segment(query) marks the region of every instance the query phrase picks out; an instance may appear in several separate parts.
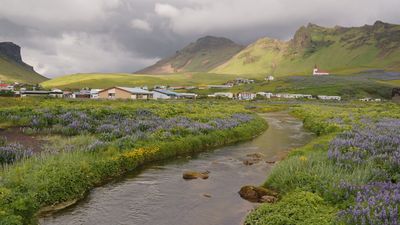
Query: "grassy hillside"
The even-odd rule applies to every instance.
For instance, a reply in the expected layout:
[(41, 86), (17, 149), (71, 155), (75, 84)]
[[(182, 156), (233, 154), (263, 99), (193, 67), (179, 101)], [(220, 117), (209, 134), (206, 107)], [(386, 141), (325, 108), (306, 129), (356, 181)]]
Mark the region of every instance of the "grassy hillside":
[(197, 40), (196, 42), (190, 44), (181, 50), (176, 52), (176, 54), (172, 56), (162, 60), (151, 66), (137, 72), (139, 74), (165, 74), (181, 72), (206, 72), (224, 63), (241, 50), (244, 46), (239, 45), (228, 39), (217, 37), (207, 36)]
[(306, 27), (301, 27), (296, 33), (293, 39), (287, 42), (277, 40), (265, 39), (261, 39), (243, 50), (226, 63), (211, 71), (217, 73), (242, 74), (274, 74), (275, 76), (296, 75), (309, 75), (316, 63), (320, 68), (336, 74), (348, 74), (373, 69), (400, 70), (400, 25), (395, 25), (383, 23), (378, 21), (373, 26), (366, 25), (362, 27), (346, 28), (340, 27), (330, 28), (326, 28), (311, 24)]
[(46, 80), (48, 79), (44, 77), (30, 69), (15, 63), (11, 62), (8, 60), (2, 57), (0, 57), (0, 80), (7, 82), (17, 82), (34, 84), (42, 82)]
[(232, 79), (236, 78), (236, 76), (228, 75), (222, 75), (206, 73), (179, 73), (181, 74), (161, 75), (129, 74), (77, 74), (65, 76), (43, 82), (41, 85), (46, 88), (56, 87), (61, 88), (81, 88), (85, 87), (96, 88), (104, 88), (112, 86), (139, 86), (146, 85), (150, 86), (159, 85), (169, 85), (173, 86), (182, 85), (197, 85), (220, 84)]

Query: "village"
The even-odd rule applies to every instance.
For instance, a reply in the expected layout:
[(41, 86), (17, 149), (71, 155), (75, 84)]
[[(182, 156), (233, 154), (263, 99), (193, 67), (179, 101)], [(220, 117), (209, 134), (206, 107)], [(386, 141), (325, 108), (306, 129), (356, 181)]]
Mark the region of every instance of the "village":
[[(55, 88), (50, 90), (42, 90), (39, 86), (26, 87), (26, 85), (17, 83), (9, 84), (0, 82), (0, 95), (8, 97), (48, 97), (74, 99), (110, 99), (153, 100), (182, 99), (213, 98), (223, 99), (242, 100), (267, 99), (304, 99), (330, 101), (342, 101), (342, 96), (316, 95), (297, 93), (290, 93), (252, 92), (239, 92), (235, 93), (225, 91), (237, 86), (247, 84), (252, 84), (256, 82), (255, 80), (243, 78), (237, 78), (222, 84), (217, 84), (197, 86), (178, 86), (156, 85), (152, 88), (146, 86), (138, 87), (131, 87), (113, 86), (105, 89), (93, 88), (85, 88), (77, 91), (63, 90)], [(313, 76), (328, 76), (329, 72), (320, 70), (316, 65), (313, 70)], [(192, 92), (195, 90), (208, 90), (215, 90), (214, 94), (200, 95)], [(358, 100), (365, 102), (379, 102), (383, 100), (366, 97)], [(268, 82), (274, 82), (275, 78), (269, 74), (264, 80)], [(216, 90), (224, 90), (219, 92)]]

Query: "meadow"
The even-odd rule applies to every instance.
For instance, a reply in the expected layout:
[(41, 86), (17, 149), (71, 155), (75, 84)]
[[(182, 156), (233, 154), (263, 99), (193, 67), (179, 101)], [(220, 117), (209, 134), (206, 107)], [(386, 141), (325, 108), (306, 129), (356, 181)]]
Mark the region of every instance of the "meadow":
[(293, 108), (292, 113), (303, 120), (306, 128), (316, 133), (318, 137), (306, 146), (294, 150), (269, 173), (266, 181), (262, 186), (278, 191), (280, 195), (280, 201), (276, 204), (264, 204), (248, 215), (245, 224), (249, 225), (258, 224), (390, 224), (399, 224), (399, 218), (400, 193), (399, 184), (400, 180), (399, 173), (399, 150), (400, 106), (390, 103), (372, 104), (348, 103), (346, 104), (317, 104), (313, 105), (303, 104)]
[(66, 202), (73, 202), (84, 197), (90, 189), (131, 171), (137, 170), (145, 164), (181, 155), (191, 154), (220, 146), (250, 139), (267, 129), (265, 121), (244, 107), (244, 104), (234, 104), (221, 101), (174, 101), (164, 102), (142, 101), (81, 101), (45, 99), (22, 99), (2, 98), (2, 106), (0, 106), (0, 128), (18, 127), (22, 133), (46, 140), (41, 152), (33, 152), (29, 147), (11, 143), (4, 139), (0, 139), (0, 161), (2, 169), (0, 173), (0, 224), (36, 224), (38, 215), (44, 213), (43, 209), (50, 210)]

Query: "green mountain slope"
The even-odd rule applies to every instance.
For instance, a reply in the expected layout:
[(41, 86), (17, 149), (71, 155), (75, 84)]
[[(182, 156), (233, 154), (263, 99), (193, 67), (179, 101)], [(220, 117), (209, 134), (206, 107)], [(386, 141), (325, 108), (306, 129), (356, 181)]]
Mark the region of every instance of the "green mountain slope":
[(162, 60), (151, 66), (137, 72), (139, 74), (165, 74), (181, 72), (206, 72), (224, 63), (241, 50), (243, 49), (243, 47), (226, 38), (207, 36), (197, 40), (196, 42), (190, 44), (181, 50), (176, 52), (176, 54), (172, 56)]
[(16, 82), (34, 84), (42, 82), (48, 79), (35, 72), (33, 68), (22, 61), (20, 50), (19, 46), (9, 42), (0, 42), (0, 80), (6, 82)]
[(342, 27), (326, 28), (311, 24), (306, 27), (302, 27), (297, 31), (292, 40), (286, 42), (264, 38), (252, 44), (237, 54), (231, 60), (211, 71), (215, 73), (234, 74), (273, 74), (277, 76), (294, 75), (303, 75), (310, 74), (313, 68), (316, 64), (322, 69), (327, 70), (332, 73), (344, 74), (357, 72), (370, 69), (400, 70), (400, 25), (393, 25), (378, 21), (373, 25), (367, 25), (360, 27), (346, 28)]
[(105, 88), (113, 86), (148, 86), (151, 88), (155, 85), (168, 85), (172, 86), (187, 85), (197, 85), (220, 84), (233, 79), (237, 76), (206, 73), (200, 73), (182, 73), (162, 75), (134, 74), (78, 74), (68, 75), (52, 79), (41, 83), (42, 86), (46, 88), (68, 88), (73, 89), (89, 87), (90, 88)]

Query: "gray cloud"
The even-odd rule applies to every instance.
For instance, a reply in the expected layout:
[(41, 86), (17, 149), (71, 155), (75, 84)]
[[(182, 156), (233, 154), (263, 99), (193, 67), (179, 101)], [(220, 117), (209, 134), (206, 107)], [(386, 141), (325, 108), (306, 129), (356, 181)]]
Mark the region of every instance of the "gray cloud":
[(60, 0), (37, 0), (33, 1), (19, 0), (0, 0), (0, 41), (12, 41), (22, 46), (24, 60), (34, 66), (36, 70), (50, 77), (79, 72), (132, 72), (151, 64), (161, 58), (171, 54), (201, 36), (208, 35), (224, 36), (243, 44), (247, 44), (261, 37), (266, 36), (283, 39), (289, 39), (298, 27), (311, 22), (326, 26), (340, 25), (345, 26), (357, 26), (374, 23), (377, 19), (392, 23), (400, 23), (399, 10), (400, 0), (355, 0), (351, 1), (343, 0), (194, 0)]

